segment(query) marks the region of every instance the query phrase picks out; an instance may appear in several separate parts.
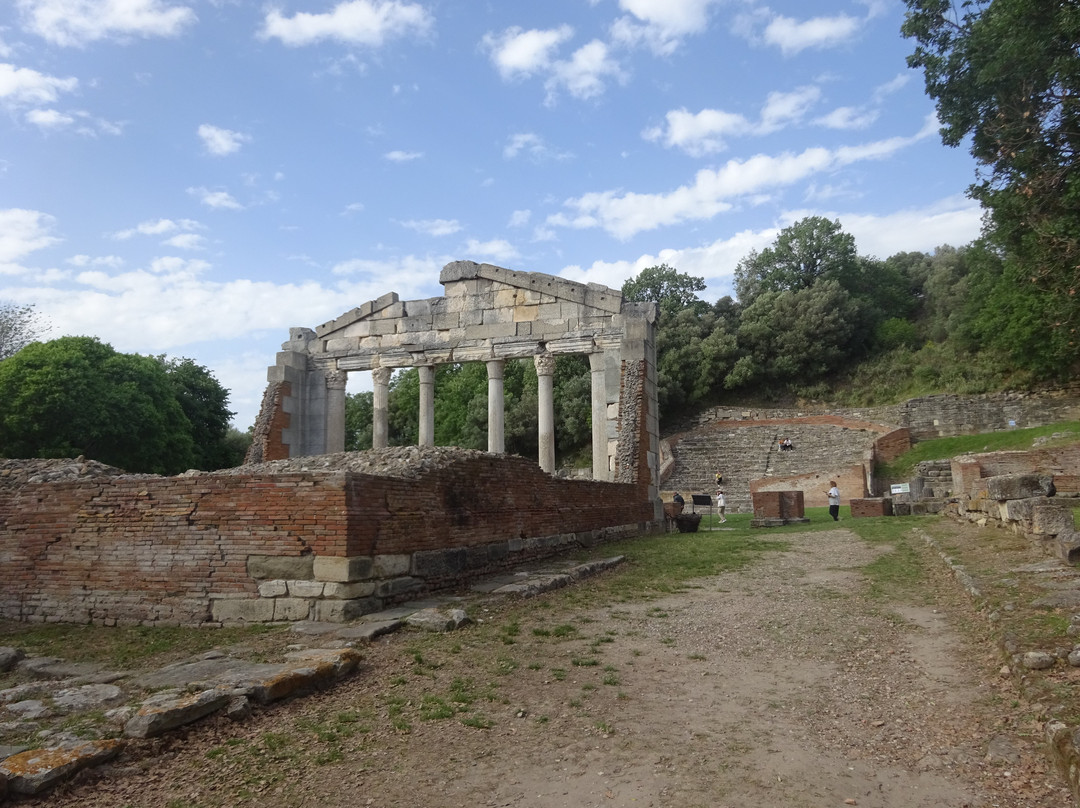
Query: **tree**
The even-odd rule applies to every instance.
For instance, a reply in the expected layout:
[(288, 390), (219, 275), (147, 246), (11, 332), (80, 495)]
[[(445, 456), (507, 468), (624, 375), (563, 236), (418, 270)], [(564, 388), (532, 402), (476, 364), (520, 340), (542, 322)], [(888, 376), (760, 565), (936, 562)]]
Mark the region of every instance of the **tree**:
[(162, 365), (173, 388), (175, 396), (189, 422), (194, 454), (193, 467), (203, 470), (214, 470), (234, 465), (235, 453), (226, 442), (231, 417), (236, 414), (228, 409), (229, 394), (206, 367), (199, 365), (189, 358), (178, 358), (168, 359), (163, 355), (156, 358)]
[(70, 457), (83, 456), (134, 472), (175, 474), (193, 466), (195, 454), (190, 425), (163, 364), (152, 357), (120, 353), (92, 337), (66, 337), (44, 343), (32, 343), (0, 364), (0, 400), (5, 401), (0, 417), (0, 455), (11, 457)]
[[(981, 167), (970, 193), (990, 211), (983, 233), (993, 248), (999, 249), (1010, 270), (998, 277), (1004, 285), (993, 295), (998, 305), (1014, 291), (1025, 302), (1012, 310), (1022, 320), (1017, 329), (1055, 331), (1041, 346), (1041, 365), (1052, 375), (1065, 375), (1075, 362), (1077, 330), (1080, 326), (1080, 97), (1080, 5), (1044, 0), (968, 0), (958, 6), (947, 0), (907, 0), (908, 10), (901, 32), (918, 43), (907, 64), (924, 70), (926, 91), (937, 103), (942, 141), (956, 147), (970, 138), (970, 151)], [(1024, 362), (1027, 341), (1020, 340), (1011, 351), (1018, 364)]]
[(743, 353), (725, 380), (725, 386), (732, 388), (764, 383), (789, 387), (807, 386), (849, 365), (865, 348), (865, 334), (859, 326), (865, 319), (859, 302), (835, 280), (824, 280), (806, 288), (764, 292), (743, 313), (738, 334), (739, 346)]
[(679, 310), (701, 302), (695, 293), (705, 289), (705, 282), (703, 278), (681, 273), (666, 264), (644, 268), (638, 275), (624, 282), (622, 289), (624, 299), (634, 302), (655, 302), (660, 304), (662, 310), (667, 309)]
[(373, 392), (368, 391), (347, 395), (345, 406), (345, 451), (360, 451), (371, 449), (373, 444)]
[(40, 329), (40, 319), (32, 304), (20, 306), (9, 302), (0, 302), (0, 361), (8, 358), (36, 339)]
[(735, 288), (738, 299), (745, 306), (751, 305), (758, 296), (767, 292), (794, 291), (811, 287), (820, 279), (833, 279), (849, 290), (857, 281), (860, 270), (854, 237), (844, 232), (838, 221), (830, 221), (822, 217), (808, 217), (782, 230), (772, 246), (760, 251), (753, 251), (738, 263), (734, 274)]

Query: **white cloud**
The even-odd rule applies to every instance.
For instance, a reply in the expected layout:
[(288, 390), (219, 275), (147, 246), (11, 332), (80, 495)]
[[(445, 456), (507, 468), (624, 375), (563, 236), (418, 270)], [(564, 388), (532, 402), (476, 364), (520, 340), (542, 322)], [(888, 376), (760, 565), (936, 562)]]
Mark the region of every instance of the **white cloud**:
[(431, 236), (444, 236), (459, 232), (462, 228), (461, 224), (456, 220), (434, 219), (432, 220), (410, 220), (401, 222), (402, 226), (420, 233)]
[(175, 37), (197, 20), (195, 12), (188, 6), (172, 4), (158, 0), (16, 0), (26, 28), (55, 44), (63, 46), (81, 46), (91, 42), (107, 38), (154, 37)]
[(567, 152), (560, 152), (549, 147), (540, 136), (534, 133), (516, 133), (509, 137), (503, 149), (503, 157), (507, 159), (513, 159), (523, 153), (528, 155), (533, 161), (538, 162), (549, 159), (560, 160), (568, 159), (573, 156)]
[(162, 242), (163, 245), (173, 247), (178, 249), (197, 250), (204, 249), (205, 243), (205, 237), (199, 234), (193, 233), (182, 233), (171, 237)]
[(925, 126), (915, 137), (899, 137), (831, 150), (823, 148), (808, 148), (800, 153), (784, 153), (777, 156), (757, 155), (744, 160), (731, 160), (719, 168), (698, 170), (692, 182), (667, 193), (651, 194), (611, 191), (591, 192), (563, 203), (572, 213), (556, 213), (548, 219), (548, 224), (582, 229), (600, 227), (618, 238), (627, 239), (641, 232), (688, 221), (708, 219), (731, 208), (733, 199), (751, 197), (807, 179), (813, 175), (865, 160), (885, 158), (934, 131)]
[(508, 227), (521, 227), (527, 225), (531, 218), (531, 211), (526, 209), (513, 211), (508, 222)]
[(833, 17), (819, 17), (801, 21), (782, 16), (776, 16), (769, 22), (764, 31), (763, 38), (767, 44), (778, 46), (785, 55), (794, 55), (808, 48), (825, 48), (845, 44), (859, 29), (861, 24), (858, 19), (847, 15), (838, 15)]
[(202, 229), (203, 225), (194, 220), (186, 219), (174, 220), (162, 218), (161, 219), (144, 221), (133, 228), (126, 229), (112, 234), (112, 238), (119, 240), (127, 240), (136, 235), (146, 235), (151, 236), (162, 235), (179, 231), (187, 232)]
[(13, 263), (29, 253), (42, 249), (60, 241), (58, 237), (52, 236), (50, 232), (55, 222), (53, 217), (39, 211), (15, 208), (0, 209), (0, 265)]
[(296, 47), (314, 44), (328, 39), (349, 45), (379, 47), (389, 39), (415, 34), (424, 35), (433, 27), (434, 19), (422, 5), (394, 0), (350, 0), (336, 4), (331, 11), (319, 14), (300, 12), (286, 18), (278, 9), (271, 9), (267, 14), (259, 34), (262, 39), (278, 38), (285, 46)]
[(98, 267), (102, 266), (117, 269), (121, 268), (124, 264), (124, 259), (118, 256), (111, 255), (94, 257), (83, 254), (79, 254), (70, 257), (64, 262), (76, 267)]
[(669, 55), (675, 51), (685, 36), (706, 31), (708, 24), (710, 7), (717, 4), (722, 0), (620, 0), (620, 7), (631, 14), (617, 18), (611, 28), (612, 41), (631, 48), (643, 44), (659, 55)]
[(519, 252), (506, 240), (498, 239), (482, 242), (475, 239), (468, 239), (463, 252), (471, 259), (480, 257), (489, 258), (499, 261), (509, 261), (520, 257)]
[(863, 129), (871, 125), (879, 117), (880, 111), (876, 109), (868, 109), (856, 107), (840, 107), (817, 119), (817, 123), (828, 128), (843, 130)]
[(788, 125), (799, 122), (820, 97), (820, 90), (813, 86), (804, 86), (787, 93), (771, 92), (761, 109), (758, 121), (754, 122), (742, 115), (721, 110), (705, 109), (693, 114), (685, 109), (671, 110), (666, 115), (666, 126), (651, 127), (642, 132), (642, 137), (650, 141), (659, 141), (669, 148), (679, 148), (695, 158), (726, 150), (728, 138), (772, 133)]
[(605, 82), (609, 77), (623, 83), (626, 79), (626, 75), (617, 61), (611, 58), (608, 46), (599, 40), (593, 40), (574, 52), (569, 60), (555, 62), (551, 67), (551, 74), (545, 82), (547, 93), (545, 104), (552, 104), (560, 90), (564, 90), (574, 97), (582, 100), (596, 97), (605, 91)]
[(193, 187), (187, 189), (188, 193), (199, 198), (202, 203), (207, 206), (216, 209), (222, 209), (239, 210), (244, 207), (230, 194), (226, 191), (215, 191), (202, 187)]
[(408, 162), (422, 158), (425, 154), (422, 152), (411, 152), (400, 150), (394, 150), (384, 154), (384, 159), (394, 162)]
[(524, 30), (519, 27), (512, 27), (498, 34), (489, 33), (484, 36), (481, 44), (488, 51), (493, 62), (504, 80), (511, 80), (518, 77), (527, 77), (548, 69), (554, 61), (554, 53), (562, 43), (573, 37), (573, 28), (566, 24), (555, 29), (537, 30)]
[(365, 207), (362, 203), (356, 202), (358, 203), (351, 203), (345, 206), (340, 215), (343, 216), (347, 216), (356, 213), (362, 212), (365, 208)]
[(216, 156), (225, 156), (239, 151), (243, 144), (251, 142), (252, 138), (247, 134), (217, 127), (209, 124), (201, 124), (196, 132), (209, 153)]
[(0, 63), (0, 99), (6, 103), (23, 104), (46, 104), (55, 102), (61, 92), (72, 92), (78, 87), (77, 78), (59, 78), (47, 75), (28, 68), (19, 68), (7, 63)]
[(854, 236), (859, 254), (884, 258), (903, 251), (931, 251), (942, 245), (963, 246), (979, 236), (982, 212), (976, 202), (958, 194), (938, 201), (923, 208), (912, 208), (885, 214), (857, 214), (811, 209), (786, 211), (775, 226), (755, 231), (747, 230), (702, 246), (663, 249), (655, 254), (644, 254), (633, 260), (595, 262), (589, 266), (568, 265), (557, 274), (584, 283), (597, 283), (616, 289), (645, 268), (665, 263), (686, 274), (704, 278), (708, 287), (700, 296), (709, 302), (732, 293), (732, 277), (738, 262), (753, 250), (760, 250), (772, 244), (780, 230), (808, 216), (817, 215), (839, 220), (843, 229)]
[(26, 114), (26, 120), (31, 123), (43, 129), (61, 129), (75, 123), (76, 119), (70, 115), (58, 111), (53, 109), (31, 109)]

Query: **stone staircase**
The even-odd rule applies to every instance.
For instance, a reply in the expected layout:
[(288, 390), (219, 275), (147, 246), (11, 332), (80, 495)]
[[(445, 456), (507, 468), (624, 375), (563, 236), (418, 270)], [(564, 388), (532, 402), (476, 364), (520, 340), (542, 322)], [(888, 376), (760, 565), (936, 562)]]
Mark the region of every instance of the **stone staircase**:
[[(750, 481), (766, 477), (784, 477), (842, 468), (868, 461), (870, 449), (878, 433), (868, 429), (792, 421), (731, 421), (718, 423), (667, 438), (674, 462), (660, 488), (665, 492), (679, 490), (689, 502), (689, 493), (715, 494), (714, 474), (718, 471), (723, 473), (728, 512), (751, 512)], [(790, 437), (794, 447), (792, 451), (780, 451), (779, 441)]]

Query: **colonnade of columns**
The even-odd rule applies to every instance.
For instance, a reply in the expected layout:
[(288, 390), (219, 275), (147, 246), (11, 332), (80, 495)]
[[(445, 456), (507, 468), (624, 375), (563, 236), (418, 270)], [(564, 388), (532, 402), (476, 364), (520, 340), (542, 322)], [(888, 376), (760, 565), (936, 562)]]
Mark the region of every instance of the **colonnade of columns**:
[[(551, 353), (534, 356), (538, 382), (538, 422), (539, 464), (545, 472), (555, 472), (555, 443), (553, 378), (556, 358)], [(590, 353), (593, 479), (608, 480), (606, 420), (607, 397), (604, 355), (600, 353)], [(504, 359), (487, 360), (488, 392), (488, 452), (505, 453)], [(327, 393), (327, 452), (344, 451), (344, 430), (346, 371), (334, 371), (326, 375)], [(388, 390), (392, 372), (390, 368), (373, 368), (373, 449), (388, 447)], [(419, 365), (419, 414), (418, 443), (422, 446), (434, 446), (434, 365)]]

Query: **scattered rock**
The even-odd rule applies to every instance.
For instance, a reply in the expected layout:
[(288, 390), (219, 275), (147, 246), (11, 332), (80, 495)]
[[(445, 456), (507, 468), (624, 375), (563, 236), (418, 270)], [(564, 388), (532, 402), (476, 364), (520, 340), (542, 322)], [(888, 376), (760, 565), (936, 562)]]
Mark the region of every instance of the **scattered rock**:
[(455, 630), (472, 622), (465, 611), (459, 608), (444, 610), (436, 608), (429, 608), (417, 612), (406, 618), (406, 624), (426, 630), (437, 632), (447, 632)]
[(1054, 667), (1056, 660), (1055, 656), (1051, 653), (1040, 651), (1029, 651), (1024, 654), (1022, 658), (1022, 663), (1025, 668), (1029, 670), (1045, 670)]

